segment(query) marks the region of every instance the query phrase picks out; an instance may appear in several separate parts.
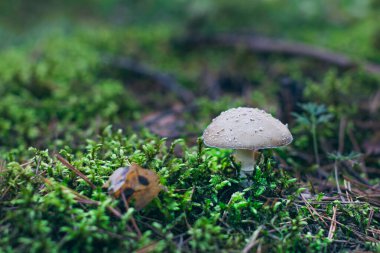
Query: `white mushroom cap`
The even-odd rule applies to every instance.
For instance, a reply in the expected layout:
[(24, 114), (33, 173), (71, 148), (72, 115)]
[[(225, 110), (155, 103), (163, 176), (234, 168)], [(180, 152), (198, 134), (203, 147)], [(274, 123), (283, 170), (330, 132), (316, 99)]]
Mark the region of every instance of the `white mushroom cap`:
[(222, 113), (212, 121), (212, 122), (205, 130), (203, 134), (204, 143), (208, 146), (221, 148), (242, 149), (256, 150), (259, 149), (272, 148), (287, 145), (292, 142), (293, 138), (287, 126), (264, 111), (256, 108), (239, 107), (230, 109)]

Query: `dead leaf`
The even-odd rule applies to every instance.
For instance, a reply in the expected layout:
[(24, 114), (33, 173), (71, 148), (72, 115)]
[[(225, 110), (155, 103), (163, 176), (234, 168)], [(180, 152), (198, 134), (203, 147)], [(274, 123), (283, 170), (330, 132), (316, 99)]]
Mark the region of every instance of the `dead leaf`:
[(123, 191), (128, 200), (133, 199), (135, 200), (135, 209), (139, 210), (143, 208), (153, 200), (159, 193), (164, 188), (160, 184), (158, 175), (154, 171), (147, 169), (145, 169), (134, 163), (131, 166), (120, 168), (115, 171), (109, 178), (107, 182), (103, 187), (108, 188), (108, 192), (116, 198), (119, 198)]

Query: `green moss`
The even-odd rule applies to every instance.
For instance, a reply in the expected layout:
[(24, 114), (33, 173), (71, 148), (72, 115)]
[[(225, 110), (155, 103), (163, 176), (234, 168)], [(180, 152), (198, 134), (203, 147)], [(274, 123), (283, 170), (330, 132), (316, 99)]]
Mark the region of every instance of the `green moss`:
[[(230, 157), (230, 152), (201, 147), (193, 148), (183, 145), (181, 140), (175, 141), (169, 149), (165, 145), (166, 141), (146, 132), (141, 135), (128, 136), (119, 131), (114, 132), (107, 128), (99, 138), (88, 142), (87, 149), (73, 153), (67, 148), (60, 151), (71, 163), (86, 175), (98, 188), (94, 190), (59, 162), (46, 151), (30, 150), (34, 154), (28, 164), (22, 165), (11, 161), (1, 171), (1, 185), (2, 193), (0, 225), (1, 229), (0, 247), (22, 251), (28, 249), (32, 252), (48, 251), (116, 251), (137, 249), (159, 241), (158, 249), (172, 251), (178, 250), (179, 240), (185, 240), (182, 250), (199, 252), (214, 251), (228, 252), (233, 249), (243, 248), (251, 233), (262, 225), (260, 243), (265, 247), (266, 243), (275, 238), (278, 251), (310, 250), (327, 249), (332, 242), (323, 238), (323, 224), (314, 218), (304, 206), (299, 206), (298, 195), (302, 190), (297, 187), (296, 182), (273, 161), (270, 152), (264, 153), (252, 179), (255, 183), (251, 187), (242, 188), (237, 170)], [(105, 207), (112, 206), (122, 211), (123, 207), (119, 200), (111, 199), (101, 187), (113, 170), (131, 162), (135, 162), (158, 173), (167, 190), (140, 212), (136, 212), (131, 209), (120, 219), (114, 217)], [(355, 224), (356, 229), (365, 229), (368, 215), (371, 207), (363, 208), (353, 204), (352, 207), (337, 204), (340, 214), (339, 221), (348, 224)], [(126, 224), (130, 219), (133, 214), (143, 233), (143, 238), (137, 241), (132, 239), (137, 235), (126, 230)], [(83, 195), (100, 202), (99, 206), (80, 204), (76, 201), (75, 196), (61, 186), (70, 188)], [(174, 145), (180, 145), (184, 155), (178, 156), (174, 154)], [(343, 238), (348, 231), (344, 228), (341, 233), (337, 233), (335, 239)], [(330, 206), (337, 205), (332, 202), (325, 211), (327, 216), (332, 217)], [(41, 178), (48, 178), (53, 184), (45, 185)], [(373, 221), (372, 226), (376, 226), (377, 222)]]

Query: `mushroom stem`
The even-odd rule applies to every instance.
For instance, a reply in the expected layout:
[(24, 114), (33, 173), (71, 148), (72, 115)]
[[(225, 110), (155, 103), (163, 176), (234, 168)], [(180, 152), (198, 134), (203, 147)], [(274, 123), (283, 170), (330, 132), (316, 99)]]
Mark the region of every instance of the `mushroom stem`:
[(249, 150), (239, 149), (235, 151), (235, 157), (237, 161), (241, 162), (241, 170), (240, 175), (243, 177), (251, 176), (252, 175), (255, 168), (256, 161), (255, 160), (255, 153), (258, 151), (253, 150)]

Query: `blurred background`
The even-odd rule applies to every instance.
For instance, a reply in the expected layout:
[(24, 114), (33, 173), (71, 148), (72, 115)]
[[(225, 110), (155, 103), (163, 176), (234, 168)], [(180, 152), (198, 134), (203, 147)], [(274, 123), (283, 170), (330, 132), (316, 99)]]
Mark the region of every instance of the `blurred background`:
[(14, 45), (28, 40), (33, 42), (39, 36), (59, 30), (63, 33), (73, 32), (81, 26), (85, 26), (89, 29), (99, 26), (110, 30), (121, 29), (125, 30), (144, 27), (154, 33), (162, 34), (169, 31), (179, 34), (186, 32), (200, 32), (204, 33), (227, 32), (261, 33), (278, 37), (296, 39), (328, 47), (358, 56), (364, 56), (374, 59), (378, 56), (378, 51), (374, 50), (378, 44), (379, 33), (376, 26), (378, 19), (379, 4), (375, 1), (367, 0), (344, 0), (331, 2), (326, 0), (313, 1), (309, 0), (304, 1), (288, 0), (284, 1), (274, 0), (250, 1), (237, 0), (233, 2), (227, 1), (204, 0), (186, 1), (182, 0), (134, 1), (120, 1), (116, 0), (102, 1), (89, 0), (75, 1), (34, 1), (17, 0), (13, 1), (2, 1), (0, 14), (2, 41), (3, 46)]
[[(85, 139), (95, 137), (108, 125), (134, 132), (145, 127), (158, 135), (171, 138), (184, 137), (194, 138), (200, 135), (210, 119), (223, 110), (240, 105), (260, 107), (276, 115), (284, 122), (290, 123), (299, 133), (306, 130), (295, 125), (294, 112), (302, 113), (300, 104), (309, 102), (324, 106), (335, 119), (329, 122), (320, 135), (327, 150), (351, 151), (353, 147), (360, 152), (378, 152), (378, 132), (379, 84), (378, 77), (380, 57), (379, 1), (369, 0), (314, 1), (278, 0), (246, 1), (208, 0), (185, 1), (181, 0), (101, 1), (93, 0), (71, 1), (14, 0), (0, 2), (0, 118), (0, 148), (17, 153), (29, 146), (57, 149), (65, 145), (79, 147)], [(311, 137), (303, 136), (294, 144), (306, 150)], [(348, 138), (333, 138), (343, 126)], [(349, 140), (349, 130), (359, 136)]]

